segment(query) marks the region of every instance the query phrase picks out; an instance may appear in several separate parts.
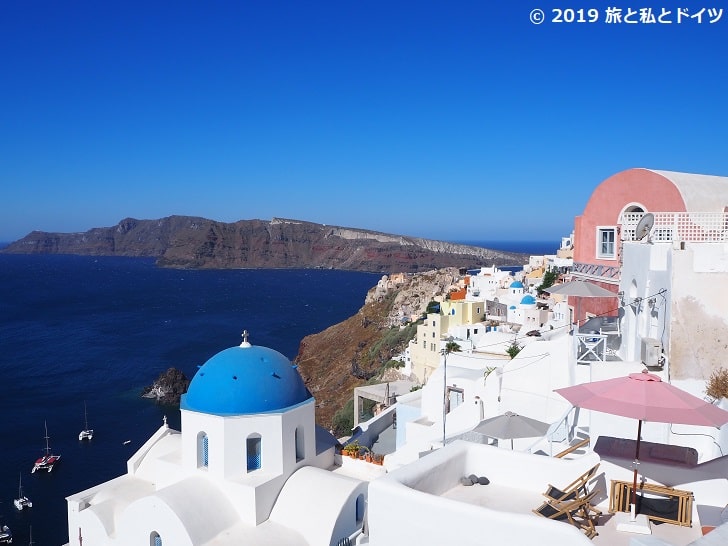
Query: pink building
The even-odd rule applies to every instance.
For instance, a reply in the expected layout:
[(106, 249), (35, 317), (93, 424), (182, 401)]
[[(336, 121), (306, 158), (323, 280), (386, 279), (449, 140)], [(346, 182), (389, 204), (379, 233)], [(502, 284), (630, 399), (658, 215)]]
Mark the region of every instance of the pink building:
[[(623, 171), (608, 178), (596, 187), (585, 207), (583, 214), (575, 218), (573, 278), (588, 280), (617, 293), (621, 276), (623, 242), (634, 240), (637, 223), (647, 213), (652, 214), (653, 227), (649, 236), (651, 240), (676, 244), (688, 242), (728, 242), (726, 238), (725, 213), (728, 209), (728, 177), (722, 177), (636, 168)], [(611, 298), (583, 299), (581, 303), (581, 320), (590, 315), (614, 315), (615, 300)]]

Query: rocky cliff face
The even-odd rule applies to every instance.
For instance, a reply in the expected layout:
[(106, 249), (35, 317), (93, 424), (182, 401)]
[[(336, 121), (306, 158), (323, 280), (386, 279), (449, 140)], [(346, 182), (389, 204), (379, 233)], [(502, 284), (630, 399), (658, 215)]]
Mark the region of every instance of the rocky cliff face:
[(163, 404), (179, 405), (181, 397), (188, 389), (190, 381), (183, 372), (175, 368), (169, 368), (156, 379), (153, 384), (144, 388), (142, 392), (142, 397), (147, 398), (152, 398)]
[(413, 272), (452, 266), (472, 268), (484, 265), (520, 265), (528, 259), (524, 254), (497, 251), (464, 245), (293, 220), (275, 219), (271, 221), (245, 220), (233, 223), (224, 223), (197, 217), (174, 216), (156, 220), (138, 220), (129, 218), (112, 227), (92, 229), (83, 233), (61, 233), (33, 232), (1, 251), (7, 253), (42, 253), (155, 257), (159, 266), (182, 268), (318, 268), (383, 272)]
[(422, 315), (434, 296), (447, 293), (458, 276), (456, 268), (447, 268), (406, 276), (404, 283), (389, 290), (373, 287), (367, 295), (364, 305), (354, 316), (319, 333), (307, 336), (302, 340), (295, 362), (307, 386), (316, 399), (316, 421), (327, 429), (332, 427), (334, 414), (352, 398), (354, 387), (361, 386), (371, 379), (386, 381), (398, 379), (396, 370), (386, 368), (386, 363), (403, 351), (416, 332), (416, 323), (405, 327), (401, 318), (413, 315)]

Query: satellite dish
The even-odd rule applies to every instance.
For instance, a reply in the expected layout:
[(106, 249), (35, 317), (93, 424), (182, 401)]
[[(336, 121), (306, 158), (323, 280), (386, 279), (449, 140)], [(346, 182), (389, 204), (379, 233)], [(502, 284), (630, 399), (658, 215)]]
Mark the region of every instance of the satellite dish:
[(635, 232), (635, 239), (640, 241), (645, 239), (649, 237), (651, 231), (654, 224), (654, 215), (651, 213), (646, 213), (639, 221), (636, 227)]

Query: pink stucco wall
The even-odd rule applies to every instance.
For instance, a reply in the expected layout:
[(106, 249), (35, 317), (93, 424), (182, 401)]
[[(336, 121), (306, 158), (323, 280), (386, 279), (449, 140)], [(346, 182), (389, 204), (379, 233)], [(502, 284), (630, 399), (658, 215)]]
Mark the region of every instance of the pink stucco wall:
[(609, 177), (596, 187), (589, 200), (582, 215), (575, 218), (574, 250), (574, 262), (614, 266), (618, 264), (618, 260), (601, 260), (596, 258), (596, 226), (610, 226), (617, 225), (620, 213), (630, 204), (638, 204), (645, 208), (647, 212), (679, 212), (686, 211), (685, 203), (677, 188), (668, 178), (645, 169), (629, 169)]
[[(673, 182), (661, 175), (645, 169), (637, 168), (620, 172), (608, 178), (598, 185), (589, 199), (582, 215), (575, 218), (574, 235), (574, 262), (618, 267), (620, 263), (619, 256), (622, 247), (617, 240), (615, 243), (617, 255), (615, 259), (606, 260), (597, 258), (597, 226), (617, 226), (620, 215), (627, 206), (638, 205), (648, 212), (679, 212), (686, 211), (684, 200)], [(598, 315), (616, 315), (617, 300), (611, 298), (584, 298), (578, 307), (573, 298), (569, 298), (569, 304), (580, 308), (580, 316), (576, 320), (583, 320), (587, 313)], [(615, 284), (591, 281), (616, 293), (618, 288)]]

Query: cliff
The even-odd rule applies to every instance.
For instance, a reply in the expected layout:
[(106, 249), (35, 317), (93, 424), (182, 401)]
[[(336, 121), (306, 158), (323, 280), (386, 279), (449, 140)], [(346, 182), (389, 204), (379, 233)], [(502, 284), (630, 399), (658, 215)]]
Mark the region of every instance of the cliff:
[(316, 268), (383, 272), (414, 272), (453, 266), (472, 268), (484, 265), (520, 265), (528, 259), (525, 255), (445, 242), (293, 220), (275, 219), (270, 221), (244, 220), (233, 223), (224, 223), (197, 217), (173, 216), (156, 220), (124, 219), (114, 227), (97, 228), (81, 233), (52, 233), (36, 231), (11, 244), (0, 252), (20, 254), (66, 254), (107, 256), (154, 257), (159, 266), (177, 268)]
[(409, 340), (415, 336), (417, 323), (405, 324), (406, 318), (413, 314), (422, 315), (434, 295), (448, 293), (459, 275), (455, 267), (406, 276), (402, 284), (388, 290), (375, 287), (368, 292), (364, 305), (354, 316), (319, 333), (307, 336), (301, 342), (298, 354), (294, 360), (307, 386), (316, 399), (316, 418), (318, 423), (326, 428), (335, 428), (337, 434), (347, 434), (348, 430), (339, 430), (334, 423), (334, 415), (352, 399), (354, 387), (363, 385), (370, 380), (377, 382), (400, 378), (397, 369), (387, 367), (387, 363), (405, 349)]

